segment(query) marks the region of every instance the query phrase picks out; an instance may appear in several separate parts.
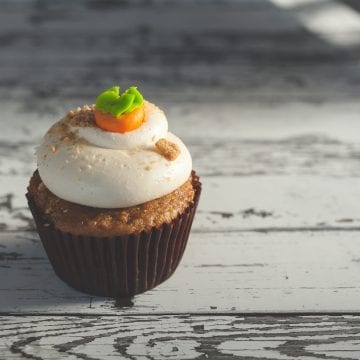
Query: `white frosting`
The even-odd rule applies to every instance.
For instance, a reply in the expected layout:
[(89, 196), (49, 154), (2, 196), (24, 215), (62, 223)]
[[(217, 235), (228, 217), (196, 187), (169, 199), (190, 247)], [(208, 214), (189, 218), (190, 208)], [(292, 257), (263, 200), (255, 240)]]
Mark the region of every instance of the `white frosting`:
[[(181, 140), (171, 133), (167, 132), (168, 127), (167, 120), (163, 112), (150, 103), (145, 103), (145, 122), (138, 129), (124, 134), (108, 132), (96, 127), (80, 127), (73, 125), (65, 118), (56, 123), (46, 134), (42, 143), (37, 151), (38, 170), (42, 180), (49, 190), (62, 199), (82, 205), (103, 208), (122, 208), (140, 204), (163, 196), (173, 191), (184, 183), (191, 174), (192, 166), (191, 157), (186, 147)], [(172, 142), (177, 144), (180, 149), (180, 154), (174, 161), (169, 161), (155, 150), (155, 142), (161, 138), (165, 138)], [(69, 129), (75, 140), (70, 142), (63, 140), (60, 123), (69, 123)]]

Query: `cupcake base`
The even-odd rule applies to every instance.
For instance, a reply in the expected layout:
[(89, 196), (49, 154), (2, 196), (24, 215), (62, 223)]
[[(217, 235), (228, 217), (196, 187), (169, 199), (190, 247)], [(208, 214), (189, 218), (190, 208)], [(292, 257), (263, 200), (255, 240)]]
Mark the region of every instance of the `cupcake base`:
[(193, 186), (195, 190), (194, 202), (185, 211), (169, 224), (164, 224), (158, 228), (153, 228), (149, 231), (136, 234), (110, 237), (94, 237), (73, 235), (56, 229), (53, 224), (49, 223), (43, 213), (36, 205), (30, 194), (26, 194), (28, 201), (39, 235), (54, 271), (62, 280), (75, 289), (94, 295), (116, 297), (126, 297), (147, 291), (162, 283), (172, 275), (177, 267), (183, 255), (187, 242), (196, 209), (198, 204), (201, 191), (201, 183), (193, 171)]

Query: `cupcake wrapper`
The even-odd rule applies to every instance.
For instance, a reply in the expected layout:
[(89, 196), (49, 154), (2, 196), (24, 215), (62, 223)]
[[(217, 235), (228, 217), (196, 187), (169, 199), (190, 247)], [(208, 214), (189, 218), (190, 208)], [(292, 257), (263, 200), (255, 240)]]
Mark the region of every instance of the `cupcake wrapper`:
[(193, 184), (195, 191), (194, 203), (187, 208), (181, 215), (169, 224), (164, 224), (159, 228), (153, 228), (149, 231), (136, 234), (111, 237), (94, 237), (74, 235), (60, 231), (47, 221), (45, 217), (37, 207), (30, 194), (26, 194), (31, 211), (42, 243), (55, 272), (62, 280), (72, 287), (83, 292), (100, 296), (123, 297), (141, 293), (155, 287), (170, 277), (177, 267), (183, 255), (187, 242), (196, 209), (198, 204), (201, 191), (201, 183), (193, 171)]

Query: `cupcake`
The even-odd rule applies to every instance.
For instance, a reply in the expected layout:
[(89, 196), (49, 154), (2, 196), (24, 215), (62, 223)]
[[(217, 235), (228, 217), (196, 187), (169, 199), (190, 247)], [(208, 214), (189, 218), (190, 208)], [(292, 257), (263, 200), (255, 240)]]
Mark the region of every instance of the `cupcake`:
[(117, 86), (103, 92), (97, 97), (95, 105), (84, 105), (69, 113), (49, 129), (37, 151), (37, 169), (31, 177), (26, 196), (41, 240), (56, 274), (71, 287), (90, 294), (117, 297), (134, 295), (153, 288), (171, 276), (177, 267), (184, 253), (201, 190), (199, 179), (193, 170), (190, 153), (180, 139), (168, 131), (168, 124), (165, 114), (155, 105), (145, 100), (136, 87), (131, 87), (122, 93)]

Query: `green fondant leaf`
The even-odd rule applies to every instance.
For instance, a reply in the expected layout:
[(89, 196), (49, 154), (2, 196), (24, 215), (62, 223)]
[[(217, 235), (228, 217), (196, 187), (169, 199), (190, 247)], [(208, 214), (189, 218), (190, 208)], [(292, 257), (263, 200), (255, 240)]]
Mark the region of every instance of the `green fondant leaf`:
[(119, 86), (115, 86), (107, 90), (106, 90), (99, 95), (96, 100), (96, 108), (104, 112), (110, 113), (116, 117), (120, 117), (123, 113), (129, 113), (142, 104), (144, 100), (142, 95), (135, 86), (130, 87), (121, 95)]
[(119, 101), (115, 103), (115, 104), (111, 106), (111, 113), (116, 117), (117, 117), (124, 113), (131, 107), (135, 97), (131, 94), (122, 94), (120, 97)]

